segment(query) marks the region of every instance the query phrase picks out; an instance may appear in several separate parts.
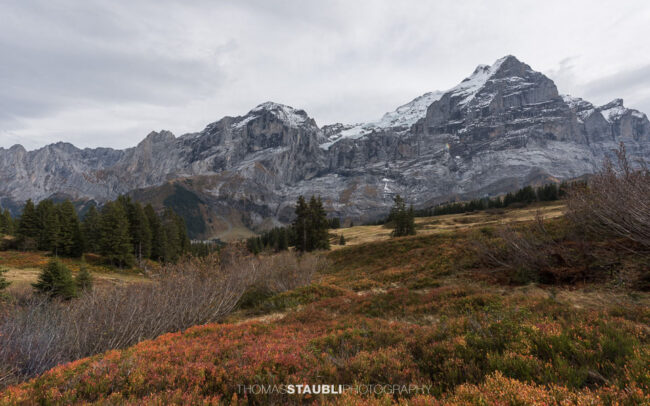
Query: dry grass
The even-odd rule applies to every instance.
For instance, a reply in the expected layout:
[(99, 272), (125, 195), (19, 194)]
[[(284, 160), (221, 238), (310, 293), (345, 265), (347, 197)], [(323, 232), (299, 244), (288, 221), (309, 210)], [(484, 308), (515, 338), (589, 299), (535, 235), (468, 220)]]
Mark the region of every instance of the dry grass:
[[(473, 213), (454, 214), (430, 217), (416, 218), (415, 222), (418, 235), (424, 235), (450, 233), (482, 227), (525, 222), (533, 220), (538, 212), (546, 219), (561, 217), (565, 211), (565, 203), (557, 202), (536, 204), (520, 209), (487, 210)], [(331, 231), (338, 236), (343, 235), (346, 241), (346, 246), (363, 244), (390, 239), (391, 230), (380, 225), (378, 226), (358, 226), (333, 230)], [(337, 244), (338, 240), (330, 247), (334, 250), (346, 247)]]

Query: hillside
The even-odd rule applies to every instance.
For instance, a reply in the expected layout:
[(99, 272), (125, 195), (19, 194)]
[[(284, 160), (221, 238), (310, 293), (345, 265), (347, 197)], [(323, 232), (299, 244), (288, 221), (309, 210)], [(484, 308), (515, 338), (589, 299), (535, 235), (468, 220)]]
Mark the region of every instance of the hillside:
[[(650, 294), (631, 290), (612, 282), (584, 282), (571, 285), (513, 284), (504, 282), (478, 258), (473, 246), (482, 239), (492, 239), (489, 212), (421, 219), (418, 224), (433, 231), (412, 237), (385, 239), (380, 228), (358, 227), (340, 230), (350, 236), (350, 245), (326, 253), (330, 265), (315, 277), (312, 284), (272, 296), (253, 296), (223, 323), (209, 324), (165, 335), (124, 350), (111, 352), (59, 366), (35, 379), (0, 392), (0, 404), (78, 404), (89, 402), (104, 404), (213, 404), (226, 403), (281, 404), (315, 400), (319, 403), (386, 404), (398, 400), (418, 404), (642, 404), (650, 402)], [(403, 394), (393, 387), (381, 387), (376, 397), (349, 393), (342, 396), (320, 395), (291, 396), (277, 393), (241, 393), (239, 385), (303, 384), (365, 384), (418, 385), (429, 389), (429, 394)], [(533, 209), (509, 210), (506, 217), (523, 220), (530, 217)], [(452, 220), (470, 219), (463, 226), (456, 230)], [(561, 227), (562, 218), (550, 222)], [(549, 214), (560, 208), (548, 206)]]

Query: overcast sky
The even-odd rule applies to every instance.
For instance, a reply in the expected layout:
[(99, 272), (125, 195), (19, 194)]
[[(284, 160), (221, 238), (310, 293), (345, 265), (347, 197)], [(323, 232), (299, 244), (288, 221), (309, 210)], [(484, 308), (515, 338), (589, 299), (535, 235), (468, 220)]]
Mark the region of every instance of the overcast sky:
[(554, 79), (561, 93), (569, 93), (601, 105), (619, 96), (628, 105), (650, 114), (650, 1), (628, 1), (440, 1), (323, 1), (296, 1), (50, 0), (0, 0), (0, 148), (19, 143), (31, 150), (56, 141), (69, 141), (80, 147), (104, 146), (122, 148), (135, 145), (151, 130), (168, 129), (178, 135), (203, 129), (205, 125), (226, 115), (241, 115), (267, 99), (305, 109), (321, 125), (334, 122), (360, 122), (374, 119), (425, 92), (450, 88), (469, 75), (478, 64), (489, 64), (509, 53)]

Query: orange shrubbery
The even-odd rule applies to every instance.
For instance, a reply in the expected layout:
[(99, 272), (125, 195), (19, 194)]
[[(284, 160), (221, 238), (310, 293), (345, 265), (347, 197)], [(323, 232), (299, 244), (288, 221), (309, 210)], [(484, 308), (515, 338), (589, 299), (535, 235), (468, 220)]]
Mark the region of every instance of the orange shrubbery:
[[(182, 333), (171, 333), (124, 350), (111, 352), (55, 368), (32, 381), (6, 390), (0, 397), (1, 404), (102, 402), (136, 404), (224, 402), (234, 398), (253, 403), (297, 403), (307, 400), (334, 401), (351, 404), (376, 404), (377, 398), (350, 394), (339, 397), (312, 397), (272, 393), (242, 394), (238, 385), (269, 384), (332, 384), (377, 383), (430, 385), (430, 396), (397, 396), (393, 400), (406, 399), (424, 404), (442, 401), (452, 404), (528, 404), (537, 402), (590, 404), (616, 400), (622, 404), (638, 404), (649, 400), (648, 365), (650, 361), (647, 331), (635, 322), (594, 311), (567, 311), (561, 305), (526, 297), (493, 301), (479, 293), (444, 289), (437, 292), (449, 303), (440, 310), (434, 305), (425, 306), (421, 312), (441, 317), (441, 322), (435, 324), (394, 321), (391, 315), (364, 316), (366, 298), (350, 293), (316, 302), (273, 323), (213, 324), (191, 328)], [(373, 301), (389, 300), (391, 304), (413, 309), (435, 296), (416, 304), (407, 292), (392, 297), (379, 295)], [(342, 308), (356, 315), (337, 314)]]

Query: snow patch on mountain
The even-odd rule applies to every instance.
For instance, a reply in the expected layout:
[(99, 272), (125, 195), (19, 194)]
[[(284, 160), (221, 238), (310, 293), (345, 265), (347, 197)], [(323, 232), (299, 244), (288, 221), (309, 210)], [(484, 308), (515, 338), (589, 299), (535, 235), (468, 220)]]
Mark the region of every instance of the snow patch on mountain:
[(385, 113), (380, 119), (372, 122), (347, 125), (341, 125), (341, 130), (328, 137), (328, 141), (320, 145), (322, 149), (328, 149), (335, 143), (343, 139), (358, 139), (370, 133), (388, 130), (397, 131), (406, 131), (415, 123), (426, 115), (427, 108), (435, 101), (439, 100), (444, 93), (440, 91), (436, 91), (426, 93), (399, 107), (394, 111)]
[(447, 92), (453, 96), (464, 98), (459, 102), (459, 106), (463, 106), (472, 101), (477, 94), (494, 75), (498, 71), (501, 66), (510, 56), (506, 56), (497, 60), (493, 65), (479, 65), (472, 74), (472, 75), (465, 79), (459, 84)]
[(247, 125), (247, 123), (259, 117), (264, 112), (271, 112), (274, 116), (288, 125), (295, 128), (302, 126), (310, 120), (307, 114), (304, 110), (292, 108), (293, 107), (269, 101), (261, 104), (252, 109), (242, 120), (234, 124), (234, 128), (241, 128)]

